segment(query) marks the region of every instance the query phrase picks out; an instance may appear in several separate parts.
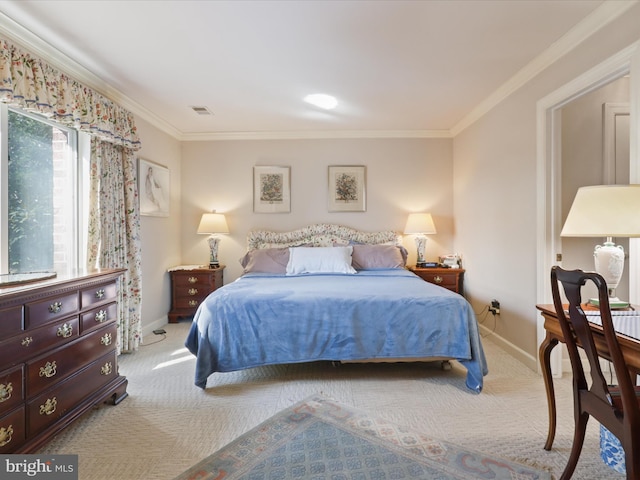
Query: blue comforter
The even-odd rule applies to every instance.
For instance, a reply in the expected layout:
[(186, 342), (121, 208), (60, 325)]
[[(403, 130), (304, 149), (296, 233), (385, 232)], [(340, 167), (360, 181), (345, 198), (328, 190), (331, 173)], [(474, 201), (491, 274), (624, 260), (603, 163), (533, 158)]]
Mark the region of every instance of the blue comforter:
[(467, 368), (466, 386), (479, 393), (488, 370), (475, 316), (471, 306), (462, 296), (424, 281), (409, 271), (399, 269), (359, 271), (356, 275), (335, 275), (331, 274), (291, 276), (262, 274), (248, 274), (210, 294), (197, 310), (185, 344), (196, 357), (195, 385), (206, 388), (207, 379), (213, 372), (227, 372), (264, 365), (305, 362), (321, 360), (356, 360), (393, 358), (444, 357), (459, 360)]

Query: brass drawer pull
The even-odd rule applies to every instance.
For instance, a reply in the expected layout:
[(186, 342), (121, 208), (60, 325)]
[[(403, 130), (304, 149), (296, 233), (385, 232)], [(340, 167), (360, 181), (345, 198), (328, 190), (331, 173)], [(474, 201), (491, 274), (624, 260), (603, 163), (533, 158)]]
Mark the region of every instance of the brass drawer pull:
[(434, 282), (437, 284), (439, 284), (443, 282), (443, 278), (440, 276), (435, 276), (434, 278)]
[(188, 282), (193, 284), (194, 283), (195, 283), (199, 280), (197, 279), (199, 278), (191, 276), (193, 277), (188, 277)]
[(1, 429), (0, 427), (0, 447), (2, 447), (9, 444), (12, 440), (12, 436), (14, 432), (12, 425), (10, 425), (6, 428), (2, 427)]
[(39, 411), (40, 415), (50, 415), (54, 413), (56, 409), (57, 405), (57, 401), (56, 397), (51, 398), (53, 399), (47, 399), (45, 403), (41, 405), (40, 404), (40, 409)]
[(10, 399), (12, 394), (13, 389), (11, 381), (6, 384), (0, 384), (0, 403), (4, 402)]
[(108, 333), (101, 337), (101, 344), (105, 346), (109, 346), (112, 342), (112, 337), (111, 333)]
[(26, 337), (21, 341), (21, 345), (27, 347), (33, 342), (33, 338), (31, 337)]
[(102, 299), (105, 295), (105, 291), (104, 289), (100, 289), (95, 292), (95, 297), (98, 299)]
[(105, 375), (110, 375), (113, 371), (113, 366), (111, 362), (106, 362), (105, 365), (101, 367), (101, 374), (107, 376)]
[(57, 336), (59, 337), (66, 338), (70, 337), (73, 333), (73, 329), (72, 325), (71, 325), (67, 323), (64, 324), (58, 328), (57, 332)]
[(107, 311), (105, 310), (99, 310), (95, 315), (95, 320), (97, 323), (101, 323), (105, 321), (107, 317)]
[(194, 307), (198, 305), (198, 301), (196, 300), (191, 300), (188, 302), (189, 306)]
[(52, 361), (54, 362), (47, 362), (44, 366), (40, 368), (39, 372), (39, 376), (42, 377), (50, 378), (56, 375), (57, 371), (57, 366), (56, 361)]
[(55, 302), (48, 307), (49, 312), (55, 314), (55, 313), (59, 313), (62, 309), (62, 302)]
[(198, 292), (198, 290), (196, 288), (192, 288), (188, 290), (189, 295), (193, 295), (192, 296), (197, 294)]

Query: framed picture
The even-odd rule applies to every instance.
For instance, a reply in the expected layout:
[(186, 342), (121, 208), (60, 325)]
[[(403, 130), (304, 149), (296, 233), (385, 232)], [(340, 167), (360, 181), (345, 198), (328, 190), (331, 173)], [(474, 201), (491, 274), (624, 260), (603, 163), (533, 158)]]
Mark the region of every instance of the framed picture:
[(254, 166), (254, 212), (259, 213), (290, 213), (290, 167), (276, 166)]
[(138, 181), (140, 208), (140, 215), (165, 217), (169, 216), (170, 204), (170, 172), (167, 167), (139, 158), (138, 161)]
[(365, 189), (366, 175), (366, 166), (328, 166), (328, 176), (329, 178), (328, 207), (329, 212), (362, 212), (366, 211)]

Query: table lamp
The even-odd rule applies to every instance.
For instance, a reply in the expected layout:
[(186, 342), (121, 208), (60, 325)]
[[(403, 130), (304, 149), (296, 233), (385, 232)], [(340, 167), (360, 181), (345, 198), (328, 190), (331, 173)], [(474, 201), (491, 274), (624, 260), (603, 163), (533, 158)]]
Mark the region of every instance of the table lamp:
[[(611, 307), (620, 308), (628, 306), (627, 302), (619, 300), (615, 295), (615, 290), (619, 283), (624, 269), (624, 252), (623, 247), (615, 244), (612, 237), (640, 237), (640, 185), (607, 185), (580, 187), (577, 192), (561, 232), (561, 237), (607, 237), (603, 245), (596, 245), (594, 252), (595, 269), (606, 281), (609, 293)], [(590, 299), (591, 303), (598, 304), (597, 299)]]
[(210, 251), (209, 268), (218, 268), (219, 266), (217, 255), (220, 238), (217, 234), (228, 234), (229, 231), (224, 214), (216, 213), (215, 210), (211, 213), (207, 213), (203, 214), (199, 225), (197, 231), (198, 234), (210, 234), (208, 240)]
[(404, 232), (406, 234), (415, 234), (416, 236), (415, 240), (417, 251), (417, 256), (416, 267), (426, 267), (425, 255), (426, 242), (427, 240), (426, 234), (433, 234), (437, 233), (431, 214), (427, 213), (411, 213), (408, 217)]

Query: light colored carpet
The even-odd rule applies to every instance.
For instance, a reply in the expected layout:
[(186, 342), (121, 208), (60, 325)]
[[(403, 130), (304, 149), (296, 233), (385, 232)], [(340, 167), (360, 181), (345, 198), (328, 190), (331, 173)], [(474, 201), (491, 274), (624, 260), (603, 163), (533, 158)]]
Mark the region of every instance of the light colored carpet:
[(309, 479), (318, 480), (379, 479), (456, 480), (551, 480), (548, 472), (458, 446), (393, 423), (319, 394), (314, 395), (283, 410), (193, 466), (173, 480), (292, 480)]
[[(454, 362), (452, 371), (441, 371), (438, 364), (348, 364), (335, 367), (328, 363), (302, 364), (259, 368), (238, 372), (213, 375), (209, 380), (210, 389), (203, 391), (193, 385), (194, 358), (182, 347), (190, 322), (166, 325), (167, 339), (150, 345), (162, 337), (149, 337), (137, 353), (120, 356), (120, 372), (129, 378), (129, 397), (117, 406), (103, 406), (92, 411), (51, 441), (39, 453), (79, 454), (79, 480), (158, 480), (171, 479), (279, 411), (315, 393), (319, 393), (395, 423), (456, 444), (550, 471), (558, 479), (569, 455), (573, 431), (571, 378), (555, 379), (559, 418), (554, 448), (549, 453), (543, 449), (548, 425), (546, 395), (542, 378), (502, 350), (487, 337), (483, 341), (490, 371), (481, 394), (473, 394), (464, 386), (465, 370)], [(625, 479), (604, 465), (599, 456), (599, 424), (591, 419), (584, 448), (573, 479)]]

